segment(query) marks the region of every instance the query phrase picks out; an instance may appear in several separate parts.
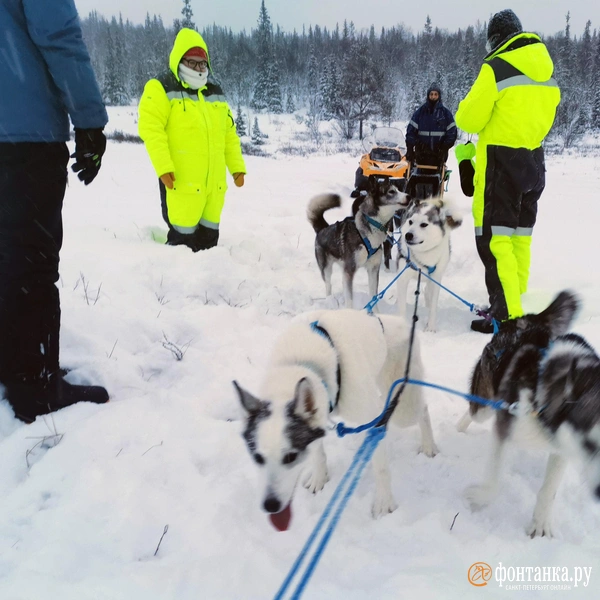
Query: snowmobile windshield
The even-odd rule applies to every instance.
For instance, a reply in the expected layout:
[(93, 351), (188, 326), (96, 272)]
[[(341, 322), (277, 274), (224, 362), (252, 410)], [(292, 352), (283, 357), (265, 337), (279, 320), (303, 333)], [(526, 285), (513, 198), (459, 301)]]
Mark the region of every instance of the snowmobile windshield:
[(401, 154), (400, 150), (396, 148), (382, 147), (374, 147), (369, 154), (370, 158), (373, 160), (388, 162), (399, 162), (401, 159)]
[[(376, 150), (394, 149), (402, 155), (405, 153), (405, 139), (402, 131), (396, 128), (388, 127), (375, 128), (372, 133), (366, 136), (363, 140), (363, 146), (366, 152), (371, 153)], [(382, 157), (378, 160), (391, 160), (389, 161), (399, 160), (399, 158), (384, 158)]]

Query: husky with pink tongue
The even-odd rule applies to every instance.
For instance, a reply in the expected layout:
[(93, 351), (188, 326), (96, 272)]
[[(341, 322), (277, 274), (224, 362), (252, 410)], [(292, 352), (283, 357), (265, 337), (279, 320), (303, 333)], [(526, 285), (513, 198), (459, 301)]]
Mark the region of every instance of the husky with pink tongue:
[[(327, 430), (330, 413), (349, 424), (361, 424), (373, 419), (382, 411), (391, 383), (404, 376), (408, 351), (409, 329), (403, 318), (390, 315), (372, 316), (363, 311), (346, 309), (335, 311), (320, 311), (301, 315), (294, 319), (275, 344), (259, 395), (255, 396), (233, 381), (246, 416), (243, 436), (262, 479), (261, 506), (268, 514), (274, 527), (280, 531), (288, 530), (292, 514), (291, 504), (298, 481), (313, 493), (320, 491), (328, 480), (328, 474), (323, 439)], [(418, 424), (421, 430), (421, 451), (432, 458), (437, 453), (427, 409), (420, 387), (408, 385), (404, 391), (390, 422), (401, 427)], [(397, 506), (392, 494), (386, 441), (384, 438), (373, 455), (375, 492), (371, 513), (377, 518), (393, 511)], [(412, 353), (410, 376), (420, 380), (423, 375), (418, 343), (416, 338)]]

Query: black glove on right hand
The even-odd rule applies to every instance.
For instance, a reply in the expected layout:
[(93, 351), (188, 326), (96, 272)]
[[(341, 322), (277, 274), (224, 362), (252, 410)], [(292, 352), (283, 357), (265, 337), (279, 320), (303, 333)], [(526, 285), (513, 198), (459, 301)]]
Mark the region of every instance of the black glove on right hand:
[(101, 129), (75, 129), (75, 152), (70, 156), (77, 161), (72, 165), (73, 172), (77, 173), (79, 179), (87, 185), (92, 182), (98, 173), (101, 166), (101, 160), (106, 148), (106, 137)]

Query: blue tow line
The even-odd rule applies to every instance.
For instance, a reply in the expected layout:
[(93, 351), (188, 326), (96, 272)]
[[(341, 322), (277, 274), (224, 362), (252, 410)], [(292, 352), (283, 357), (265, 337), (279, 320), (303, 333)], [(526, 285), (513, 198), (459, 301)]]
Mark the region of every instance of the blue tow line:
[[(385, 287), (383, 291), (377, 294), (365, 305), (364, 309), (371, 313), (376, 304), (382, 299), (387, 291), (408, 268), (412, 268), (420, 272), (431, 281), (450, 294), (468, 307), (470, 311), (492, 323), (494, 336), (499, 330), (499, 322), (494, 318), (489, 315), (486, 311), (481, 309), (474, 304), (467, 301), (431, 277), (432, 271), (425, 272), (412, 262), (409, 257), (404, 259), (407, 261), (405, 266), (400, 273), (394, 277), (388, 286)], [(388, 240), (394, 245), (399, 245), (399, 241), (392, 236), (388, 236)]]

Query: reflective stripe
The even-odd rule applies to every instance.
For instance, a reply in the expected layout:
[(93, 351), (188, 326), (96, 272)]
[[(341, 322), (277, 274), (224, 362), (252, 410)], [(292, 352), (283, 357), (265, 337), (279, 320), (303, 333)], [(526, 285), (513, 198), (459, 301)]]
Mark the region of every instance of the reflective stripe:
[(434, 137), (438, 136), (440, 137), (445, 135), (445, 132), (435, 132), (423, 131), (419, 131), (419, 135), (424, 136), (429, 136)]
[(456, 128), (456, 124), (457, 123), (453, 122), (447, 127), (446, 131), (450, 130), (452, 128)]
[(215, 223), (202, 218), (199, 223), (199, 224), (204, 226), (205, 227), (210, 229), (217, 230), (219, 229), (219, 223)]
[(197, 93), (195, 94), (191, 94), (186, 91), (172, 91), (167, 93), (167, 97), (170, 101), (176, 99), (184, 99), (186, 98), (194, 101), (198, 101)]
[(531, 236), (532, 234), (533, 228), (531, 227), (517, 227), (514, 235), (523, 236)]
[(493, 226), (492, 225), (491, 230), (492, 235), (511, 236), (515, 233), (515, 229), (513, 228), (502, 226)]
[(221, 95), (215, 94), (213, 95), (205, 96), (205, 101), (210, 102), (226, 102), (226, 99), (224, 95)]
[(475, 227), (475, 236), (482, 236), (483, 234), (483, 227)]
[(532, 79), (525, 75), (520, 75), (511, 77), (497, 83), (497, 88), (498, 92), (499, 92), (508, 87), (529, 85), (537, 86), (558, 87), (557, 81), (553, 78), (543, 82), (536, 81)]
[(411, 120), (410, 123), (414, 128), (418, 129), (418, 124), (413, 120)]
[(178, 232), (182, 234), (192, 234), (196, 231), (197, 227), (198, 226), (188, 227), (180, 226), (172, 224), (170, 225)]

